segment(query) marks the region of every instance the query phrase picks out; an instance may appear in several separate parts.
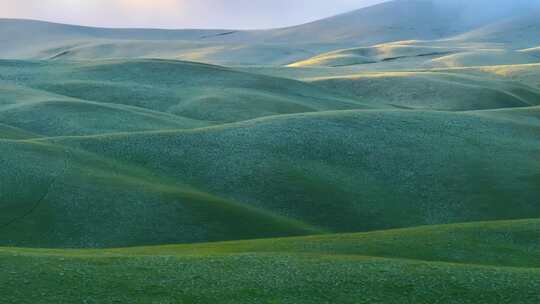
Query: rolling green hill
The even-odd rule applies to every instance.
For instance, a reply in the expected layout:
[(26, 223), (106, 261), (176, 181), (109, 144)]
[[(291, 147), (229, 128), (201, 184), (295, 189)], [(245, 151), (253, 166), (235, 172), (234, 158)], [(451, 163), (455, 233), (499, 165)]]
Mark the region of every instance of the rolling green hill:
[[(135, 107), (121, 106), (84, 101), (66, 99), (68, 100), (51, 100), (35, 103), (30, 102), (7, 107), (0, 108), (0, 119), (5, 123), (34, 133), (46, 136), (73, 135), (85, 135), (150, 130), (184, 129), (205, 126), (211, 123), (176, 116), (160, 112), (151, 111)], [(37, 119), (35, 113), (41, 113)]]
[(2, 123), (1, 125), (0, 123), (0, 138), (7, 139), (21, 139), (34, 138), (39, 136), (28, 132)]
[(3, 156), (1, 163), (3, 167), (0, 190), (1, 211), (0, 230), (3, 245), (14, 245), (32, 247), (97, 247), (130, 246), (138, 244), (159, 244), (179, 242), (194, 242), (308, 234), (317, 233), (322, 230), (260, 209), (243, 205), (205, 193), (171, 179), (161, 178), (153, 172), (95, 156), (89, 153), (38, 142), (1, 141)]
[(381, 304), (408, 303), (540, 303), (540, 71), (538, 6), (531, 1), (477, 0), (395, 0), (311, 23), (280, 29), (248, 31), (218, 30), (103, 29), (25, 20), (0, 19), (0, 303), (373, 303)]
[(289, 65), (289, 67), (327, 66), (332, 67), (346, 66), (364, 64), (371, 64), (379, 62), (385, 62), (409, 58), (420, 57), (429, 58), (445, 56), (451, 54), (463, 52), (473, 48), (465, 46), (455, 47), (440, 45), (442, 46), (424, 45), (419, 41), (401, 41), (397, 42), (377, 45), (370, 47), (364, 47), (347, 49), (334, 51), (318, 55), (312, 58), (294, 63)]
[[(357, 110), (270, 117), (228, 125), (188, 130), (114, 134), (93, 136), (63, 137), (2, 142), (4, 163), (9, 164), (0, 177), (9, 194), (2, 199), (5, 221), (31, 209), (31, 213), (2, 231), (4, 245), (35, 247), (111, 247), (169, 243), (226, 240), (273, 235), (293, 235), (320, 231), (348, 232), (469, 221), (526, 218), (540, 215), (535, 201), (538, 194), (538, 124), (511, 118), (513, 111), (502, 116), (499, 111), (464, 113), (412, 111)], [(258, 214), (281, 228), (244, 229), (230, 223), (242, 223)], [(539, 119), (534, 107), (530, 112), (531, 120)], [(35, 185), (35, 190), (29, 191), (26, 185)], [(32, 209), (36, 202), (40, 202), (39, 208)]]
[(440, 70), (441, 71), (399, 72), (367, 72), (343, 76), (309, 78), (309, 81), (325, 88), (349, 94), (360, 100), (368, 100), (373, 103), (378, 103), (382, 105), (390, 105), (412, 109), (422, 109), (456, 111), (521, 107), (526, 107), (540, 104), (540, 92), (537, 88), (531, 87), (515, 81), (487, 79), (466, 73), (458, 73)]
[(388, 61), (393, 63), (392, 69), (399, 63), (410, 69), (422, 68), (426, 69), (431, 68), (489, 66), (538, 63), (540, 59), (535, 52), (536, 48), (516, 50), (514, 46), (503, 45), (494, 41), (473, 40), (470, 42), (442, 40), (434, 41), (400, 41), (376, 45), (368, 47), (361, 47), (335, 50), (330, 52), (319, 54), (313, 57), (287, 65), (291, 67), (338, 67), (360, 65), (368, 65), (367, 69), (373, 69), (372, 65), (377, 66), (388, 67)]
[(0, 290), (6, 303), (48, 303), (60, 301), (98, 303), (130, 302), (139, 303), (176, 301), (188, 303), (308, 303), (394, 303), (398, 302), (433, 303), (535, 303), (539, 300), (538, 287), (540, 273), (536, 267), (540, 257), (538, 243), (538, 220), (520, 221), (425, 227), (412, 229), (355, 234), (195, 245), (165, 246), (112, 250), (36, 250), (9, 248), (0, 248), (0, 264), (4, 270), (0, 276)]
[[(263, 116), (329, 110), (373, 108), (373, 106), (322, 88), (294, 80), (251, 74), (217, 66), (185, 62), (157, 60), (141, 60), (127, 61), (98, 61), (79, 63), (27, 62), (21, 61), (0, 61), (0, 68), (4, 82), (18, 85), (19, 90), (11, 89), (12, 99), (8, 95), (3, 99), (17, 100), (17, 104), (35, 100), (31, 98), (37, 94), (36, 90), (45, 91), (41, 97), (45, 103), (31, 105), (47, 108), (53, 114), (58, 112), (56, 104), (49, 106), (51, 101), (66, 100), (63, 106), (71, 106), (96, 115), (104, 115), (103, 107), (120, 112), (129, 120), (138, 121), (142, 115), (147, 120), (153, 119), (149, 124), (163, 125), (170, 129), (171, 120), (177, 119), (176, 126), (200, 126), (216, 122), (229, 122), (249, 119)], [(87, 116), (95, 121), (104, 121)], [(15, 108), (16, 112), (25, 110)]]

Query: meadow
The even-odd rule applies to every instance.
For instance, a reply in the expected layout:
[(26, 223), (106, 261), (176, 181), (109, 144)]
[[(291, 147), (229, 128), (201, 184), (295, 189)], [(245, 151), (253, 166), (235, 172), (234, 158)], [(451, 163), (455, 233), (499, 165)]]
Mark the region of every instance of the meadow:
[(441, 1), (395, 0), (304, 25), (264, 31), (121, 29), (93, 28), (26, 20), (0, 19), (0, 47), (0, 283), (1, 303), (538, 303), (540, 299), (540, 44), (540, 24), (532, 11), (497, 10), (473, 19), (463, 19), (471, 7), (459, 1), (441, 9)]

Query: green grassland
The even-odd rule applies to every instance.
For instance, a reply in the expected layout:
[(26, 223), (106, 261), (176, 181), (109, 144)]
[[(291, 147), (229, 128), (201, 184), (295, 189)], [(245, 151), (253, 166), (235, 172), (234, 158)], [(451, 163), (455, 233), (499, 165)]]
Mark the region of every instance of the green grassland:
[[(0, 18), (0, 45), (0, 303), (429, 303), (540, 303), (540, 66), (538, 21), (532, 11), (514, 16), (507, 3), (452, 1), (398, 0), (299, 26), (263, 31), (104, 29)], [(499, 7), (477, 18), (464, 18), (484, 7)]]
[[(537, 303), (540, 298), (540, 273), (537, 268), (540, 257), (538, 220), (465, 224), (445, 226), (435, 226), (357, 234), (330, 235), (315, 237), (276, 239), (193, 245), (182, 245), (99, 250), (56, 250), (0, 248), (0, 264), (2, 268), (0, 291), (6, 303), (44, 303), (63, 302), (114, 303), (362, 303)], [(70, 286), (67, 290), (57, 286)]]
[(370, 72), (345, 76), (311, 78), (310, 82), (326, 88), (348, 93), (361, 100), (369, 100), (374, 103), (387, 104), (412, 109), (420, 109), (458, 111), (536, 106), (540, 101), (540, 89), (509, 80), (493, 80), (467, 74), (451, 73), (444, 71), (420, 71), (418, 72)]
[[(17, 87), (10, 89), (17, 98), (10, 98), (0, 110), (10, 117), (23, 116), (12, 120), (14, 125), (24, 122), (26, 113), (34, 107), (43, 108), (43, 112), (49, 115), (66, 112), (87, 113), (84, 117), (72, 117), (76, 121), (83, 120), (93, 122), (111, 120), (99, 116), (113, 114), (119, 117), (117, 121), (126, 120), (123, 128), (103, 125), (104, 131), (132, 131), (138, 121), (146, 121), (148, 127), (141, 123), (138, 130), (182, 128), (198, 127), (218, 122), (230, 122), (272, 115), (310, 112), (315, 111), (368, 108), (374, 107), (351, 98), (340, 96), (339, 92), (331, 92), (316, 86), (293, 80), (251, 74), (217, 66), (187, 62), (156, 60), (137, 60), (133, 61), (102, 61), (85, 63), (0, 61), (3, 81)], [(47, 135), (61, 135), (58, 130), (48, 130), (49, 126), (38, 125), (26, 127), (29, 129), (39, 129)], [(41, 100), (33, 98), (39, 91), (43, 92)], [(68, 128), (69, 124), (62, 123), (58, 128)], [(82, 124), (81, 129), (89, 129)], [(76, 130), (64, 130), (70, 133)]]
[[(322, 68), (302, 68), (307, 73), (295, 80), (290, 77), (264, 76), (260, 69), (233, 69), (216, 66), (164, 60), (108, 60), (87, 62), (1, 61), (2, 95), (0, 110), (0, 167), (0, 263), (2, 270), (0, 292), (7, 303), (85, 302), (90, 303), (435, 303), (537, 303), (538, 297), (537, 221), (496, 222), (539, 217), (540, 157), (537, 65), (522, 65), (410, 71), (353, 73), (350, 67), (335, 69), (336, 76), (321, 77)], [(476, 221), (492, 222), (395, 230), (386, 229)], [(221, 96), (209, 103), (192, 100), (204, 93)], [(190, 106), (200, 112), (179, 111)], [(172, 245), (182, 243), (203, 243), (198, 245)], [(394, 89), (383, 90), (385, 83)]]
[[(471, 221), (524, 218), (540, 216), (536, 199), (539, 194), (538, 173), (540, 168), (537, 114), (536, 108), (518, 111), (437, 112), (401, 110), (357, 110), (274, 116), (225, 125), (187, 130), (38, 138), (2, 141), (4, 169), (0, 176), (7, 190), (2, 202), (4, 221), (30, 209), (40, 199), (40, 205), (21, 221), (17, 221), (2, 231), (4, 245), (48, 247), (111, 247), (182, 242), (228, 240), (253, 237), (297, 235), (315, 231), (353, 232), (422, 225)], [(251, 214), (283, 228), (269, 229), (261, 221), (261, 230), (244, 228), (243, 223)], [(531, 124), (519, 117), (511, 118), (516, 115), (530, 115)], [(35, 187), (31, 192), (24, 181)]]

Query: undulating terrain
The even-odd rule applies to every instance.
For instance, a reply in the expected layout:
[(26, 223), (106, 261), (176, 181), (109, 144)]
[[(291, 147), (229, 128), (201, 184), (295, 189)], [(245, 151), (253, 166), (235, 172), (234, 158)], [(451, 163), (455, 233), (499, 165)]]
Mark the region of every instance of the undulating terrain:
[(282, 29), (253, 31), (209, 30), (104, 29), (0, 18), (0, 294), (2, 303), (488, 303), (540, 303), (540, 27), (540, 9), (530, 1), (493, 1), (396, 0), (308, 24)]

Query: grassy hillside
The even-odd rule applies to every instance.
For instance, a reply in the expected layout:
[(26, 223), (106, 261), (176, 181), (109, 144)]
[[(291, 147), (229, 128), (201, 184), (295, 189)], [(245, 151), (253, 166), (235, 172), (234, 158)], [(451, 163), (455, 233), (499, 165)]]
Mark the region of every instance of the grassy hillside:
[[(7, 125), (45, 136), (86, 135), (120, 132), (187, 129), (274, 115), (322, 111), (377, 108), (381, 109), (404, 108), (447, 110), (472, 110), (537, 105), (538, 89), (519, 79), (515, 81), (497, 81), (497, 86), (493, 86), (493, 79), (481, 75), (471, 76), (469, 71), (405, 72), (401, 73), (391, 72), (363, 73), (349, 69), (336, 69), (337, 77), (310, 77), (325, 74), (326, 70), (316, 69), (308, 75), (308, 83), (277, 77), (271, 77), (215, 66), (173, 61), (155, 60), (74, 62), (44, 62), (2, 61), (0, 68), (2, 75), (0, 81), (4, 92), (0, 98), (0, 116)], [(33, 115), (37, 110), (42, 114), (37, 118)]]
[[(24, 130), (45, 136), (74, 135), (84, 135), (151, 130), (184, 129), (207, 126), (211, 123), (176, 116), (159, 112), (151, 111), (134, 107), (104, 104), (79, 100), (63, 99), (65, 100), (51, 100), (35, 103), (30, 102), (12, 106), (0, 108), (0, 118), (3, 122)], [(38, 118), (35, 113), (40, 113)]]
[[(223, 65), (256, 65), (260, 64), (273, 65), (283, 65), (312, 56), (322, 51), (332, 49), (333, 45), (285, 45), (238, 43), (230, 43), (220, 44), (213, 42), (172, 41), (166, 40), (151, 41), (145, 40), (96, 40), (98, 41), (78, 42), (73, 45), (51, 48), (46, 48), (29, 56), (33, 59), (69, 60), (106, 59), (131, 59), (152, 58), (182, 60), (204, 62)], [(26, 58), (14, 56), (13, 58)]]
[[(27, 107), (40, 107), (55, 115), (64, 111), (66, 107), (77, 108), (79, 113), (88, 112), (88, 116), (79, 118), (95, 121), (108, 121), (98, 117), (102, 115), (113, 115), (124, 116), (126, 121), (148, 121), (149, 127), (144, 127), (141, 123), (139, 130), (149, 130), (157, 128), (161, 125), (165, 129), (170, 129), (174, 125), (178, 128), (183, 128), (206, 125), (217, 122), (230, 122), (272, 115), (346, 109), (360, 109), (372, 107), (355, 99), (341, 96), (340, 92), (329, 91), (316, 86), (293, 80), (251, 74), (217, 66), (185, 62), (157, 60), (123, 60), (121, 61), (98, 61), (77, 63), (61, 62), (44, 62), (0, 61), (0, 68), (2, 75), (0, 81), (12, 86), (9, 95), (2, 98), (8, 102), (25, 103)], [(28, 105), (25, 101), (34, 102), (33, 96), (40, 96), (42, 103)], [(30, 129), (43, 130), (54, 135), (42, 126), (29, 126)], [(13, 108), (17, 115), (24, 115), (24, 108)], [(110, 130), (131, 131), (134, 127), (125, 126), (123, 130), (115, 127)], [(23, 120), (15, 119), (12, 123), (17, 124)], [(69, 101), (59, 105), (57, 101)], [(74, 129), (65, 131), (74, 134)]]
[(112, 303), (116, 301), (138, 303), (177, 301), (189, 303), (293, 303), (392, 303), (407, 301), (418, 303), (534, 303), (539, 300), (538, 285), (540, 273), (536, 267), (540, 255), (538, 251), (538, 220), (469, 224), (358, 234), (195, 245), (168, 246), (95, 251), (0, 249), (0, 264), (4, 270), (0, 276), (0, 289), (6, 303), (47, 303), (59, 301)]
[(536, 105), (540, 104), (540, 91), (536, 88), (525, 85), (515, 81), (487, 79), (465, 73), (454, 73), (446, 71), (422, 71), (420, 72), (370, 72), (344, 76), (309, 78), (310, 82), (329, 89), (347, 93), (361, 100), (368, 100), (373, 103), (378, 103), (382, 105), (391, 105), (413, 109), (423, 109), (457, 111), (521, 107)]
[(54, 145), (34, 142), (0, 141), (4, 157), (0, 162), (4, 169), (1, 174), (0, 199), (1, 204), (0, 229), (2, 244), (35, 247), (95, 247), (132, 246), (138, 244), (158, 244), (182, 242), (194, 242), (310, 234), (322, 231), (311, 226), (269, 212), (205, 193), (174, 180), (163, 178), (150, 171), (106, 159), (87, 153)]
[[(182, 117), (170, 114), (132, 106), (101, 103), (73, 98), (37, 89), (32, 89), (26, 86), (19, 81), (0, 80), (0, 120), (5, 125), (9, 125), (13, 129), (19, 129), (28, 132), (45, 136), (99, 134), (117, 132), (174, 129), (180, 129), (207, 126), (211, 123)], [(2, 76), (9, 78), (17, 79), (18, 75), (9, 75), (9, 71)], [(39, 69), (35, 69), (35, 73), (40, 73)]]
[[(139, 164), (168, 176), (182, 179), (189, 184), (199, 185), (207, 191), (266, 208), (316, 224), (347, 231), (385, 228), (420, 224), (506, 217), (522, 217), (528, 212), (536, 212), (533, 203), (537, 184), (534, 177), (538, 161), (532, 153), (538, 145), (535, 126), (508, 123), (476, 115), (402, 111), (352, 111), (277, 117), (226, 126), (186, 132), (171, 132), (61, 139), (55, 142), (75, 146), (113, 158)], [(509, 160), (512, 164), (511, 169), (498, 165)], [(520, 159), (512, 158), (511, 155), (522, 155)]]
[(532, 56), (525, 52), (520, 52), (502, 49), (494, 49), (490, 50), (485, 50), (465, 52), (440, 57), (432, 60), (425, 65), (437, 67), (456, 67), (479, 66), (506, 65), (538, 63), (539, 57)]
[(289, 67), (329, 66), (334, 67), (364, 64), (370, 64), (380, 62), (384, 62), (414, 57), (422, 57), (426, 58), (439, 57), (455, 53), (463, 52), (470, 48), (464, 47), (452, 47), (443, 45), (439, 46), (428, 45), (424, 45), (419, 41), (403, 41), (377, 45), (370, 47), (364, 47), (341, 50), (334, 51), (318, 55), (312, 58), (294, 63), (289, 65)]
[(38, 135), (11, 126), (1, 123), (0, 124), (0, 139), (25, 139), (39, 137)]
[(0, 19), (0, 57), (0, 302), (5, 303), (393, 303), (540, 303), (540, 156), (540, 40), (536, 5), (530, 1), (480, 0), (396, 0), (307, 24), (287, 28), (255, 31), (203, 30), (109, 29), (54, 24), (36, 21)]
[(388, 62), (392, 62), (391, 69), (395, 69), (400, 63), (404, 68), (413, 69), (421, 68), (426, 69), (450, 67), (465, 67), (538, 63), (540, 59), (535, 54), (534, 49), (516, 50), (495, 44), (487, 43), (450, 43), (446, 41), (403, 41), (372, 46), (339, 50), (317, 55), (311, 58), (287, 65), (291, 67), (338, 67), (360, 65), (368, 65), (364, 69), (389, 68)]
[[(6, 190), (1, 192), (4, 223), (27, 213), (23, 220), (17, 221), (1, 231), (3, 245), (41, 247), (102, 247), (225, 240), (270, 236), (283, 236), (319, 232), (348, 232), (469, 221), (526, 218), (540, 216), (537, 204), (539, 160), (536, 156), (539, 145), (537, 138), (538, 124), (518, 118), (511, 120), (512, 111), (502, 117), (499, 111), (464, 113), (409, 111), (337, 111), (273, 117), (201, 129), (52, 138), (2, 142), (4, 170), (0, 177)], [(529, 114), (532, 122), (538, 118), (534, 107)], [(260, 229), (250, 227), (254, 220)]]

